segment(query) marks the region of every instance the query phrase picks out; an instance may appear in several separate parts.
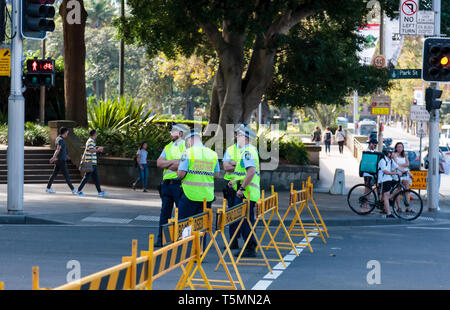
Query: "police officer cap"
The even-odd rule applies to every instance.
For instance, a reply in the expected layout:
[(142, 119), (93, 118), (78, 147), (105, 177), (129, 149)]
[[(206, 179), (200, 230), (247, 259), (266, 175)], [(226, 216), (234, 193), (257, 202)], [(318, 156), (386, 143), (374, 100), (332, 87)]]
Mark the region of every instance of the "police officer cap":
[(175, 131), (180, 131), (185, 133), (190, 131), (190, 128), (186, 125), (179, 123), (173, 123), (172, 125), (172, 129), (170, 130)]
[(186, 139), (196, 135), (199, 136), (200, 136), (200, 131), (197, 129), (191, 129), (188, 134), (187, 134), (185, 138), (186, 138)]
[(250, 126), (244, 124), (241, 128), (238, 129), (237, 134), (243, 135), (250, 139), (254, 139), (256, 138), (256, 134), (250, 127)]
[(247, 125), (248, 124), (242, 123), (236, 125), (234, 130), (235, 132), (236, 133), (240, 131), (240, 130), (245, 128)]

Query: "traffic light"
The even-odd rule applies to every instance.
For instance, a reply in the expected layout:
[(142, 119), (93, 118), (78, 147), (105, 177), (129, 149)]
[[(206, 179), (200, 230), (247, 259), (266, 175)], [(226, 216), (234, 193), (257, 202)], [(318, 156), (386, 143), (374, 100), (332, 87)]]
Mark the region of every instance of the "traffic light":
[(35, 39), (42, 40), (46, 38), (47, 32), (53, 32), (55, 28), (55, 24), (52, 19), (55, 15), (55, 9), (53, 5), (55, 2), (55, 0), (20, 0), (21, 4), (20, 11), (20, 16), (21, 20), (20, 22), (21, 28), (20, 26), (21, 33), (23, 38), (31, 39)]
[(450, 38), (428, 38), (424, 40), (423, 53), (423, 57), (422, 80), (429, 82), (450, 82)]
[(442, 102), (443, 101), (437, 100), (441, 97), (442, 93), (442, 90), (435, 89), (430, 87), (426, 89), (425, 97), (426, 105), (426, 109), (429, 113), (433, 109), (440, 109)]
[(52, 87), (54, 86), (54, 82), (55, 62), (53, 59), (39, 59), (35, 58), (33, 59), (28, 59), (26, 63), (27, 65), (27, 72), (25, 75), (25, 83), (27, 87), (33, 88), (37, 88), (41, 86)]

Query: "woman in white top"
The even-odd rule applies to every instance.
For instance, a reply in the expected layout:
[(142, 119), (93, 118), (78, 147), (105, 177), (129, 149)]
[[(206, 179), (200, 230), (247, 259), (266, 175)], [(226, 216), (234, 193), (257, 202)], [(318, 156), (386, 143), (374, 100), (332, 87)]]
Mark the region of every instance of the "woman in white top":
[[(409, 162), (408, 158), (405, 153), (404, 148), (404, 146), (402, 142), (397, 142), (394, 148), (395, 151), (392, 156), (393, 159), (397, 165), (400, 172), (404, 173), (401, 178), (401, 181), (405, 189), (409, 189), (409, 187), (412, 183), (412, 177), (409, 171)], [(397, 209), (400, 213), (402, 211), (399, 206), (398, 200), (397, 202)], [(405, 212), (411, 212), (409, 208), (405, 208)], [(409, 194), (407, 194), (407, 199), (409, 199)]]
[(337, 142), (339, 146), (339, 150), (340, 154), (343, 154), (344, 145), (345, 141), (345, 133), (343, 129), (342, 130), (342, 125), (339, 125), (338, 129), (335, 134), (335, 139)]

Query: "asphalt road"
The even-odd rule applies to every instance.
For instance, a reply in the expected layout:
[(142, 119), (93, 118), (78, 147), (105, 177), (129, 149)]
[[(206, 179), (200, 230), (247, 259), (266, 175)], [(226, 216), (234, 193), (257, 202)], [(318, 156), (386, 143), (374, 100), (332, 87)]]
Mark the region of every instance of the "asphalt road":
[[(266, 267), (256, 266), (240, 266), (239, 270), (247, 289), (264, 289), (275, 290), (292, 289), (296, 290), (325, 289), (329, 290), (340, 289), (450, 289), (450, 233), (450, 222), (441, 222), (420, 223), (408, 225), (396, 225), (364, 227), (329, 227), (330, 237), (325, 245), (317, 236), (312, 241), (314, 254), (305, 249), (298, 256), (290, 255), (289, 250), (283, 250), (282, 254), (288, 264), (286, 268), (272, 261), (273, 273), (269, 273)], [(73, 265), (66, 265), (71, 261), (79, 261), (81, 277), (121, 263), (121, 257), (131, 255), (131, 239), (137, 239), (139, 251), (146, 249), (148, 244), (148, 233), (156, 233), (155, 228), (145, 227), (82, 226), (20, 225), (1, 225), (0, 230), (0, 281), (4, 281), (6, 289), (31, 289), (32, 281), (31, 272), (33, 266), (40, 266), (40, 287), (54, 287), (66, 283), (67, 274), (73, 271)], [(176, 270), (154, 282), (154, 289), (173, 289), (180, 274)], [(218, 260), (214, 252), (209, 252), (204, 265), (207, 274), (213, 274), (215, 278), (222, 278), (223, 273), (212, 273)], [(270, 258), (275, 258), (274, 250), (267, 253)]]

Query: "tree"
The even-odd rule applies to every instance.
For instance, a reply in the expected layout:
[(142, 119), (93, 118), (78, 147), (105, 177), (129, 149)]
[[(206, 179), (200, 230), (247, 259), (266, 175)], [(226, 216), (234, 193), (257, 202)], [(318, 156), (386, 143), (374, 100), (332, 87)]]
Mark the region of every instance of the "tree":
[[(277, 53), (286, 43), (286, 39), (294, 27), (308, 27), (302, 21), (309, 17), (320, 18), (326, 16), (337, 24), (346, 24), (354, 30), (361, 23), (364, 16), (368, 11), (366, 2), (358, 0), (301, 0), (272, 1), (266, 0), (251, 0), (243, 2), (238, 0), (157, 0), (151, 1), (129, 0), (128, 4), (131, 9), (129, 17), (119, 19), (116, 23), (121, 34), (129, 44), (137, 42), (145, 47), (149, 55), (155, 55), (161, 51), (171, 59), (179, 52), (187, 56), (195, 54), (217, 58), (219, 66), (216, 72), (212, 91), (210, 115), (210, 123), (224, 124), (249, 121), (251, 114), (257, 107), (272, 81)], [(398, 2), (390, 0), (388, 9), (393, 11), (398, 9)], [(296, 50), (301, 54), (305, 50)]]
[[(80, 126), (88, 126), (87, 117), (86, 89), (85, 80), (85, 60), (86, 56), (85, 35), (85, 29), (87, 16), (87, 12), (84, 8), (83, 0), (63, 0), (59, 10), (63, 25), (64, 43), (64, 86), (66, 115), (66, 119), (76, 121)], [(70, 1), (70, 6), (67, 5)]]

